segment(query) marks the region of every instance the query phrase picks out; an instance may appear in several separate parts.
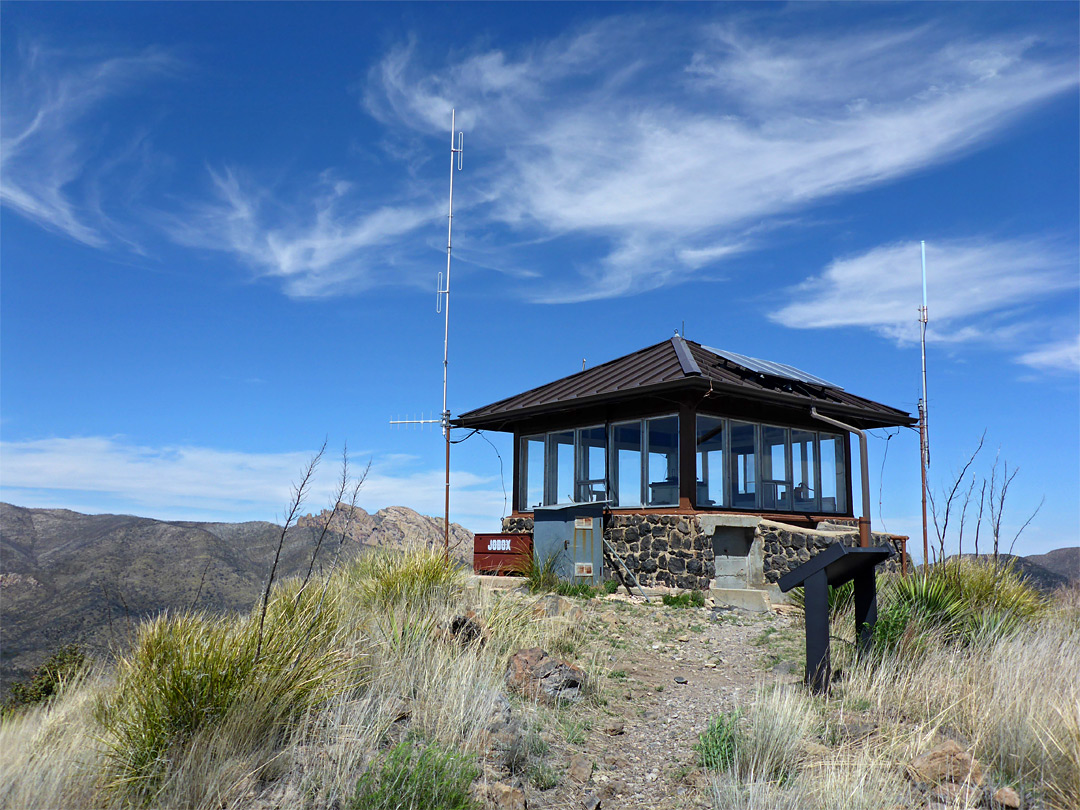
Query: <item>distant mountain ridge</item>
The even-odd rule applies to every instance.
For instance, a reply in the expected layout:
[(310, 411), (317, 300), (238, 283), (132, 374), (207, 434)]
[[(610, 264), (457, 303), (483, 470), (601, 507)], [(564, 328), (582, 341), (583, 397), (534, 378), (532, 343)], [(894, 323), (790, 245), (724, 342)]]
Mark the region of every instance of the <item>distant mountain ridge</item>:
[[(256, 603), (265, 585), (282, 527), (270, 522), (210, 523), (159, 520), (126, 515), (87, 515), (63, 509), (35, 509), (0, 503), (0, 689), (29, 674), (54, 648), (76, 642), (98, 656), (126, 638), (137, 621), (165, 610), (197, 609), (212, 612), (246, 611)], [(367, 549), (379, 547), (400, 548), (443, 542), (443, 522), (403, 507), (389, 507), (372, 515), (357, 507), (340, 551), (343, 560), (351, 559)], [(277, 579), (305, 573), (323, 522), (319, 515), (306, 515), (286, 534)], [(457, 560), (471, 559), (472, 534), (458, 524), (451, 524), (451, 540)], [(317, 568), (329, 565), (338, 549), (340, 534), (327, 536), (317, 561)], [(344, 526), (340, 512), (331, 525), (331, 534)]]

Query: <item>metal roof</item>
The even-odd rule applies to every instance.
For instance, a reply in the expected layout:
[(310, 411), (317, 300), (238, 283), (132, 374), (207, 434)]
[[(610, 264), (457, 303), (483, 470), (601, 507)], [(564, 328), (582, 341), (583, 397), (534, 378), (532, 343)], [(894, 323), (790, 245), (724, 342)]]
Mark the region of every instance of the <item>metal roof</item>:
[[(693, 341), (676, 336), (668, 340), (463, 414), (453, 422), (458, 426), (503, 430), (512, 429), (511, 423), (578, 407), (626, 401), (655, 392), (706, 390), (745, 399), (767, 400), (773, 403), (809, 409), (813, 405), (823, 412), (857, 418), (863, 426), (910, 425), (915, 421), (908, 413), (849, 393), (820, 379), (781, 364), (749, 363), (752, 358), (711, 349)], [(801, 373), (803, 378), (793, 377), (794, 372)]]

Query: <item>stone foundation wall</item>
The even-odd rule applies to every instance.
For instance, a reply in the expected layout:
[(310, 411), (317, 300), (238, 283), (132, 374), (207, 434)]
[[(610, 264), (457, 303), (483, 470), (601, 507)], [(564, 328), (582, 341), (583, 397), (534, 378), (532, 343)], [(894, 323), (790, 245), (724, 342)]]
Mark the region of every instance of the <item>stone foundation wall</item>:
[[(642, 586), (662, 586), (691, 590), (710, 590), (715, 576), (713, 537), (703, 531), (699, 517), (694, 515), (638, 515), (612, 514), (605, 519), (604, 535), (624, 563), (635, 574)], [(782, 576), (838, 541), (850, 546), (858, 546), (858, 531), (847, 531), (847, 524), (829, 526), (829, 531), (805, 530), (762, 519), (754, 529), (751, 555), (759, 555), (760, 567), (750, 565), (764, 581), (747, 582), (748, 588), (777, 583)], [(532, 533), (534, 524), (532, 517), (509, 517), (503, 519), (502, 532), (511, 534)], [(900, 552), (903, 538), (876, 533), (871, 536), (873, 545), (890, 545)], [(878, 570), (899, 570), (899, 556), (878, 566)], [(605, 548), (604, 556), (609, 570), (619, 571)]]
[(695, 516), (665, 515), (612, 515), (605, 527), (605, 537), (642, 585), (657, 585), (690, 590), (709, 590), (714, 576), (714, 568), (711, 537), (704, 535)]
[[(780, 578), (837, 542), (855, 548), (860, 544), (857, 531), (840, 533), (833, 531), (802, 530), (792, 527), (787, 527), (763, 520), (755, 529), (755, 539), (760, 539), (764, 557), (763, 564), (765, 579), (770, 584), (777, 583)], [(877, 566), (878, 571), (899, 571), (903, 538), (887, 534), (871, 533), (871, 545), (890, 545), (896, 550), (898, 556)]]

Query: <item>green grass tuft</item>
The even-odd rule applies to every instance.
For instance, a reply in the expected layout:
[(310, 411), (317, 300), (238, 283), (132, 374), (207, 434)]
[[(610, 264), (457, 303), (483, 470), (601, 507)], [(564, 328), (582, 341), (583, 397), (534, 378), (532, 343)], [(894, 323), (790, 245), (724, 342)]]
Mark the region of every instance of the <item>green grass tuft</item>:
[(738, 743), (740, 715), (738, 710), (713, 717), (704, 731), (700, 734), (699, 741), (693, 748), (698, 753), (700, 765), (707, 770), (718, 771), (728, 770), (734, 764)]
[(481, 774), (472, 758), (432, 743), (418, 750), (409, 741), (403, 741), (392, 748), (383, 762), (369, 767), (360, 777), (350, 805), (351, 810), (471, 810), (478, 806), (468, 792), (472, 783)]
[(425, 549), (404, 553), (387, 550), (379, 550), (367, 553), (356, 562), (351, 573), (356, 585), (361, 603), (369, 608), (384, 608), (393, 606), (424, 607), (459, 590), (464, 580), (464, 571), (453, 562), (447, 562), (441, 550)]
[(678, 608), (703, 607), (705, 604), (705, 596), (701, 591), (695, 590), (683, 592), (674, 595), (665, 593), (662, 597), (663, 604), (667, 606)]
[(952, 643), (972, 643), (981, 639), (999, 637), (1014, 633), (1022, 626), (1047, 614), (1050, 604), (1040, 593), (1026, 583), (1011, 563), (996, 563), (991, 559), (974, 560), (957, 558), (921, 569), (905, 578), (892, 578), (885, 581), (881, 590), (881, 606), (874, 632), (875, 647), (881, 652), (904, 648), (912, 653), (923, 649), (930, 637)]

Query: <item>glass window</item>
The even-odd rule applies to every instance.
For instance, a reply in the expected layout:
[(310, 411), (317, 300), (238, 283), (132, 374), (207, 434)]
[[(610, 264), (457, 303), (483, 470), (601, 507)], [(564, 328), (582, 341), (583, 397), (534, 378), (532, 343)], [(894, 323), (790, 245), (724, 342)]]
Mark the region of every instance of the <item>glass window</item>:
[(716, 417), (697, 415), (697, 487), (696, 498), (698, 507), (719, 506), (724, 505), (724, 471), (723, 458), (724, 420)]
[(642, 505), (642, 423), (637, 421), (617, 423), (611, 426), (612, 485), (615, 505), (621, 507), (638, 507)]
[(840, 513), (846, 512), (846, 499), (847, 485), (843, 436), (832, 434), (820, 433), (821, 474), (821, 512)]
[(792, 429), (791, 434), (791, 452), (794, 510), (808, 512), (817, 510), (816, 499), (818, 495), (816, 464), (815, 433)]
[(519, 497), (522, 510), (529, 510), (533, 507), (544, 503), (544, 458), (545, 436), (541, 434), (521, 437), (519, 465), (520, 471), (520, 486)]
[(787, 461), (788, 429), (764, 424), (761, 429), (761, 437), (762, 445), (759, 460), (761, 471), (761, 492), (762, 508), (769, 509), (790, 510), (790, 491), (791, 487)]
[(548, 463), (546, 474), (548, 486), (545, 492), (545, 504), (569, 503), (574, 501), (574, 430), (548, 433), (547, 459)]
[(756, 480), (755, 447), (755, 424), (732, 421), (729, 424), (729, 445), (732, 469), (730, 492), (731, 492), (730, 505), (737, 508), (754, 508), (758, 507)]
[(575, 501), (580, 502), (606, 501), (606, 432), (603, 426), (585, 428), (577, 430), (577, 467)]
[(648, 506), (667, 505), (677, 505), (679, 501), (679, 427), (677, 415), (646, 420), (648, 444), (647, 483)]

